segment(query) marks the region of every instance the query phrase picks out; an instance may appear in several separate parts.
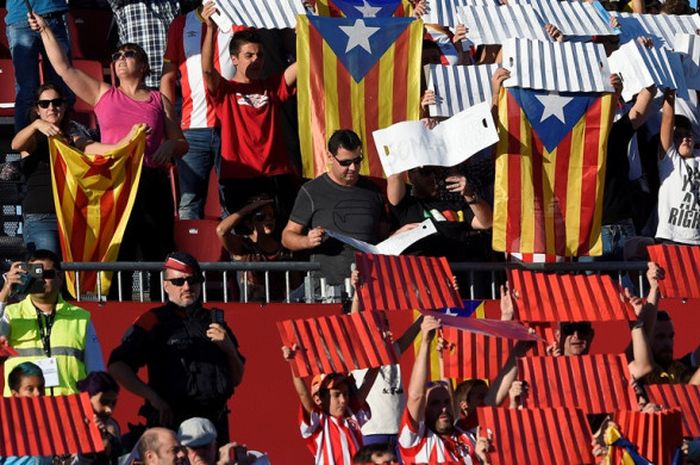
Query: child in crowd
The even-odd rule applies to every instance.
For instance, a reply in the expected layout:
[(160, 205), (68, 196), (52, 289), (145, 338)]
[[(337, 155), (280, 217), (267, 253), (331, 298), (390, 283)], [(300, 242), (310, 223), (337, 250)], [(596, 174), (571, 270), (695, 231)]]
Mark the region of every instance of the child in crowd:
[(121, 435), (119, 425), (112, 417), (113, 412), (116, 405), (119, 391), (119, 386), (112, 376), (103, 371), (95, 371), (88, 374), (86, 378), (78, 381), (77, 386), (80, 392), (86, 392), (90, 395), (90, 399), (94, 414), (96, 423), (101, 434), (105, 447), (105, 451), (95, 454), (78, 454), (76, 465), (115, 465), (123, 452), (120, 439)]
[(10, 387), (10, 391), (13, 397), (36, 397), (44, 395), (45, 386), (45, 382), (43, 374), (39, 366), (31, 362), (25, 362), (16, 366), (10, 373), (8, 377), (8, 383)]

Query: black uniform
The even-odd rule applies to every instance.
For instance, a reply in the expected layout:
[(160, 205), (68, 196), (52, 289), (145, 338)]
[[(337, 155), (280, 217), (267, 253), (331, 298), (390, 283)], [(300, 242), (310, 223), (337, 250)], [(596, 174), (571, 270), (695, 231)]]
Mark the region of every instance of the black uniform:
[[(201, 307), (199, 303), (185, 309), (168, 302), (163, 306), (151, 310), (141, 315), (123, 337), (121, 345), (114, 349), (108, 363), (124, 362), (136, 372), (145, 365), (148, 371), (148, 385), (173, 409), (174, 421), (172, 425), (159, 425), (158, 412), (147, 402), (139, 412), (147, 419), (147, 427), (163, 426), (176, 430), (181, 422), (194, 416), (208, 418), (216, 425), (219, 441), (228, 442), (228, 428), (226, 402), (235, 391), (226, 354), (205, 335), (212, 320), (212, 311)], [(224, 327), (237, 349), (239, 345), (234, 335), (224, 323)], [(238, 353), (241, 360), (246, 360)]]

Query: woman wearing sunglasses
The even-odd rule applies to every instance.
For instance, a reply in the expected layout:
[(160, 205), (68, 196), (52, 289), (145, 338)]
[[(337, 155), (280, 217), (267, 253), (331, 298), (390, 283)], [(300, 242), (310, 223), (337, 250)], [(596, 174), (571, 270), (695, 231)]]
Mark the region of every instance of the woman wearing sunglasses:
[[(171, 193), (168, 168), (170, 161), (187, 153), (188, 146), (176, 118), (172, 103), (159, 92), (148, 88), (144, 80), (150, 73), (147, 57), (143, 49), (137, 44), (123, 44), (112, 56), (114, 73), (119, 84), (114, 86), (86, 74), (71, 64), (50, 29), (39, 15), (31, 14), (28, 18), (31, 28), (39, 33), (51, 64), (71, 90), (84, 101), (93, 106), (100, 127), (102, 143), (112, 144), (128, 134), (136, 123), (145, 124), (148, 128), (144, 160), (136, 198), (120, 250), (118, 260), (133, 260), (160, 261), (174, 248), (173, 235), (173, 201)], [(160, 299), (160, 284), (156, 273), (151, 278), (151, 298)], [(129, 293), (131, 282), (128, 278), (122, 280), (122, 287)], [(86, 153), (100, 153), (98, 149), (89, 145), (85, 149)], [(112, 291), (116, 297), (117, 286), (112, 286)]]
[[(217, 235), (233, 261), (255, 262), (272, 261), (292, 261), (292, 253), (281, 245), (281, 241), (276, 231), (276, 216), (272, 196), (262, 195), (253, 198), (242, 208), (221, 221), (217, 227)], [(241, 300), (245, 297), (244, 289), (247, 282), (247, 297), (249, 301), (265, 301), (265, 272), (239, 272), (237, 277), (240, 290)], [(271, 272), (269, 279), (270, 300), (282, 300), (285, 296), (285, 280)], [(293, 273), (289, 289), (293, 289), (299, 284), (300, 278)]]
[[(27, 191), (22, 203), (23, 223), (23, 236), (25, 245), (30, 252), (42, 249), (51, 251), (60, 256), (61, 254), (51, 181), (51, 174), (48, 137), (55, 136), (61, 137), (80, 148), (92, 143), (88, 130), (66, 117), (66, 106), (65, 101), (58, 87), (52, 84), (46, 84), (39, 87), (35, 96), (35, 103), (31, 110), (30, 118), (32, 122), (16, 134), (11, 143), (12, 150), (20, 151), (22, 157), (21, 166), (26, 182)], [(107, 151), (117, 146), (98, 144), (94, 146)]]

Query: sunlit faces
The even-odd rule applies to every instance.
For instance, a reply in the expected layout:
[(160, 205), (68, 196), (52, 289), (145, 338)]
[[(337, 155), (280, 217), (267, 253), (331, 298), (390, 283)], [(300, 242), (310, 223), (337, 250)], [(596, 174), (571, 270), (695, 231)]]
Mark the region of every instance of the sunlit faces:
[(118, 77), (135, 77), (142, 78), (145, 76), (148, 65), (141, 60), (137, 51), (127, 48), (119, 50), (112, 55), (112, 59), (115, 72)]
[(323, 410), (333, 417), (339, 418), (344, 416), (350, 400), (349, 397), (350, 396), (348, 382), (342, 382), (338, 386), (328, 389), (322, 389), (320, 392), (320, 397)]
[(694, 153), (694, 149), (695, 143), (692, 132), (691, 130), (684, 128), (677, 128), (674, 132), (674, 140), (677, 147), (678, 152), (682, 158), (689, 158), (693, 157)]
[(353, 185), (358, 181), (361, 165), (363, 158), (362, 152), (360, 147), (353, 150), (348, 150), (340, 146), (335, 155), (328, 151), (330, 174), (335, 182), (345, 185)]
[(582, 322), (578, 323), (563, 323), (560, 328), (559, 333), (561, 344), (562, 355), (584, 355), (588, 353), (594, 334), (592, 327), (589, 322)]
[(167, 294), (170, 301), (176, 305), (182, 307), (186, 307), (191, 305), (198, 301), (201, 293), (201, 278), (188, 273), (170, 269), (166, 269), (164, 279), (164, 289)]
[(103, 421), (111, 417), (117, 402), (117, 394), (113, 391), (108, 391), (104, 392), (100, 392), (90, 397), (91, 403), (94, 413), (98, 415)]
[(58, 126), (62, 121), (65, 114), (65, 103), (63, 99), (57, 91), (53, 89), (46, 89), (40, 94), (37, 102), (36, 111), (39, 118), (40, 119)]
[(12, 396), (17, 397), (34, 397), (43, 396), (45, 390), (43, 377), (35, 376), (22, 376), (18, 390), (12, 390)]
[(240, 48), (239, 53), (235, 55), (231, 55), (232, 62), (236, 67), (236, 75), (244, 76), (248, 79), (253, 80), (259, 79), (261, 75), (264, 63), (264, 54), (262, 44), (256, 43), (245, 43)]
[(427, 400), (425, 412), (425, 419), (426, 425), (436, 433), (441, 434), (449, 433), (452, 429), (454, 419), (452, 411), (452, 407), (450, 394), (446, 387), (438, 385), (429, 389), (427, 393)]
[(33, 294), (35, 297), (40, 299), (51, 296), (56, 293), (60, 292), (63, 283), (61, 271), (56, 269), (55, 269), (53, 261), (46, 259), (40, 259), (38, 260), (33, 260), (29, 263), (40, 263), (43, 268), (43, 293), (37, 294)]

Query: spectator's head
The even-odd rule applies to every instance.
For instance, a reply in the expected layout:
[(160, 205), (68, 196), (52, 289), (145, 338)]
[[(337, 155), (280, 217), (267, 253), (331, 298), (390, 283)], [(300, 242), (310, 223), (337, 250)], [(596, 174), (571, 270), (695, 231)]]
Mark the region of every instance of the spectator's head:
[(187, 463), (184, 448), (180, 445), (174, 432), (165, 428), (155, 427), (145, 431), (137, 443), (137, 449), (140, 457), (144, 465), (184, 465)]
[(95, 371), (88, 374), (87, 377), (77, 382), (77, 387), (80, 392), (87, 392), (90, 397), (91, 403), (94, 413), (104, 421), (108, 420), (112, 415), (117, 402), (119, 390), (119, 386), (112, 376), (103, 371)]
[(276, 224), (276, 212), (274, 206), (274, 200), (272, 196), (268, 194), (262, 194), (250, 198), (245, 205), (259, 205), (242, 219), (240, 233), (250, 235), (255, 235), (259, 236), (264, 235), (269, 236), (275, 232)]
[(8, 376), (8, 384), (13, 397), (36, 397), (44, 395), (45, 383), (43, 374), (39, 366), (31, 362), (23, 362), (12, 369)]
[(692, 14), (692, 10), (687, 0), (667, 0), (660, 5), (659, 9), (660, 13), (664, 14), (673, 15), (683, 15)]
[(673, 362), (675, 330), (670, 316), (666, 311), (660, 310), (657, 314), (657, 319), (651, 340), (651, 348), (653, 356), (655, 362), (663, 367), (667, 367)]
[(242, 78), (244, 77), (248, 80), (253, 80), (260, 79), (262, 73), (264, 62), (264, 53), (262, 41), (258, 33), (252, 29), (248, 29), (235, 33), (229, 45), (229, 52), (231, 56), (232, 62), (236, 67), (236, 78)]
[(452, 401), (449, 387), (445, 381), (438, 381), (440, 382), (429, 383), (426, 394), (425, 423), (427, 427), (437, 434), (446, 434), (451, 432), (453, 428), (454, 418), (452, 407)]
[(35, 100), (34, 113), (32, 119), (36, 118), (53, 124), (60, 127), (62, 125), (64, 117), (66, 113), (66, 105), (63, 95), (58, 87), (51, 83), (40, 85), (35, 94)]
[(217, 432), (213, 423), (208, 419), (199, 417), (195, 417), (184, 421), (180, 426), (178, 430), (177, 437), (181, 445), (187, 449), (187, 453), (190, 465), (214, 465), (217, 461)]
[(40, 249), (30, 253), (27, 263), (37, 264), (41, 264), (43, 268), (43, 272), (42, 276), (43, 282), (43, 292), (32, 294), (32, 298), (36, 301), (49, 301), (53, 302), (58, 296), (61, 290), (63, 283), (63, 278), (60, 259), (54, 252), (48, 250)]
[(437, 198), (439, 195), (438, 181), (440, 177), (441, 168), (432, 166), (424, 166), (415, 168), (408, 171), (409, 180), (412, 186), (412, 195), (418, 198), (425, 199)]
[(684, 158), (692, 158), (693, 156), (695, 142), (690, 121), (685, 115), (675, 115), (674, 122), (674, 141), (679, 154)]
[(329, 174), (336, 183), (349, 186), (353, 185), (358, 181), (361, 165), (363, 159), (362, 148), (362, 143), (358, 135), (350, 129), (341, 129), (335, 131), (331, 136), (328, 142), (328, 150), (327, 154), (328, 160)]
[(135, 79), (142, 81), (151, 74), (151, 70), (149, 64), (147, 55), (144, 49), (139, 45), (135, 43), (125, 43), (118, 48), (111, 56), (114, 67), (114, 71), (118, 79)]
[(423, 41), (421, 62), (422, 66), (434, 64), (439, 65), (442, 63), (441, 60), (442, 53), (438, 44), (431, 40), (425, 39)]
[(605, 50), (606, 56), (610, 56), (612, 53), (618, 49), (620, 45), (620, 41), (619, 36), (615, 35), (605, 35), (603, 36), (594, 36), (592, 41), (595, 43), (599, 43), (603, 45)]
[(560, 349), (562, 355), (584, 355), (588, 354), (592, 340), (594, 336), (594, 331), (590, 322), (582, 321), (584, 322), (564, 322), (560, 323), (559, 328), (556, 333), (557, 341), (559, 343)]
[(377, 443), (364, 446), (357, 451), (353, 458), (353, 464), (356, 465), (379, 464), (391, 463), (396, 461), (396, 456), (393, 447), (387, 443)]
[(174, 252), (169, 255), (164, 264), (164, 289), (167, 294), (170, 301), (180, 307), (186, 307), (194, 304), (199, 301), (203, 279), (200, 266), (198, 262), (194, 257), (187, 253), (181, 252)]
[(355, 391), (355, 385), (353, 377), (338, 373), (332, 373), (325, 375), (317, 375), (312, 379), (311, 388), (311, 393), (313, 397), (317, 396), (322, 410), (327, 414), (339, 418), (345, 416), (347, 407), (350, 405), (350, 399)]
[(467, 417), (473, 417), (477, 407), (484, 405), (484, 401), (488, 391), (488, 386), (484, 380), (478, 379), (469, 379), (458, 384), (455, 390), (454, 397), (454, 411), (459, 413), (460, 416)]

